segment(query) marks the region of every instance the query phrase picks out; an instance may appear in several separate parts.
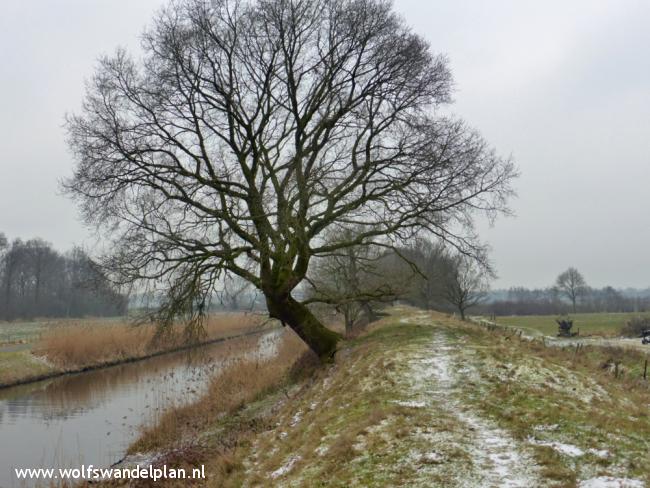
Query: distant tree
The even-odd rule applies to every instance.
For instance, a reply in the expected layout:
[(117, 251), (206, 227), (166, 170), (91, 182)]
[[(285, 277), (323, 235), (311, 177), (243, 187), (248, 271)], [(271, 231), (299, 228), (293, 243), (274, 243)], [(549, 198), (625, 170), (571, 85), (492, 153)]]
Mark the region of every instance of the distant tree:
[(576, 308), (577, 300), (584, 295), (588, 288), (585, 280), (581, 273), (577, 269), (570, 267), (558, 276), (556, 282), (556, 287), (560, 293), (571, 302), (573, 313), (576, 313)]
[(410, 278), (410, 285), (407, 297), (410, 303), (421, 308), (442, 310), (448, 308), (448, 303), (445, 298), (446, 276), (447, 270), (450, 266), (450, 259), (443, 242), (426, 239), (416, 239), (410, 247), (399, 251), (412, 266), (410, 269), (406, 263), (401, 274), (408, 273)]
[(462, 321), (466, 319), (466, 314), (467, 310), (478, 305), (483, 302), (486, 298), (489, 287), (489, 279), (492, 275), (490, 269), (478, 263), (473, 259), (461, 254), (452, 257), (447, 261), (444, 274), (444, 282), (443, 295), (445, 299), (457, 309), (461, 316)]
[[(361, 244), (357, 246), (341, 248), (316, 260), (308, 278), (307, 296), (304, 304), (323, 303), (332, 307), (343, 316), (347, 335), (352, 335), (359, 327), (376, 319), (376, 308), (382, 304), (394, 300), (403, 293), (405, 282), (394, 273), (394, 268), (390, 266), (391, 260), (385, 249), (374, 246)], [(329, 235), (327, 243), (333, 246), (340, 240), (353, 240), (355, 236), (363, 232), (362, 228), (348, 228)]]
[[(81, 114), (68, 118), (69, 143), (77, 161), (73, 175), (64, 186), (78, 202), (87, 222), (106, 231), (111, 250), (104, 263), (119, 283), (158, 286), (167, 297), (159, 312), (164, 327), (180, 316), (199, 321), (206, 300), (226, 273), (247, 280), (264, 295), (269, 315), (290, 326), (322, 359), (333, 356), (340, 335), (326, 328), (294, 294), (307, 276), (312, 259), (360, 245), (382, 245), (388, 242), (406, 242), (420, 233), (445, 238), (471, 254), (479, 248), (470, 224), (477, 210), (491, 218), (506, 210), (516, 169), (465, 124), (434, 109), (450, 102), (453, 85), (445, 57), (434, 55), (425, 40), (412, 32), (388, 1), (177, 0), (159, 12), (144, 38), (141, 63), (122, 52), (102, 59), (87, 91)], [(322, 244), (325, 231), (355, 224), (369, 224), (366, 231), (352, 240), (341, 240), (334, 246)]]
[[(255, 304), (256, 296), (250, 293), (252, 286), (250, 282), (235, 275), (229, 275), (224, 277), (221, 291), (218, 294), (222, 305), (231, 310), (239, 310), (242, 308), (253, 308)], [(247, 296), (251, 300), (246, 300)]]

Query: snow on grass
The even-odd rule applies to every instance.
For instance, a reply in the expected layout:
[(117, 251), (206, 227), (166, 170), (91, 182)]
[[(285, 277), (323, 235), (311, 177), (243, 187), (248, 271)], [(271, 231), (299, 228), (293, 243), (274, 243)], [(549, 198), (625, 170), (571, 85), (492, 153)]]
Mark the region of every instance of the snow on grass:
[(302, 419), (302, 413), (303, 412), (299, 411), (295, 413), (292, 418), (290, 424), (291, 427), (294, 427), (299, 424)]
[(551, 441), (543, 441), (530, 437), (529, 436), (528, 441), (532, 444), (545, 447), (549, 447), (553, 449), (561, 454), (571, 457), (580, 457), (584, 455), (585, 451), (578, 447), (574, 445)]
[(301, 456), (291, 456), (285, 464), (276, 470), (271, 473), (271, 478), (274, 479), (280, 478), (290, 472), (297, 462), (301, 460)]
[(591, 448), (587, 450), (588, 453), (600, 458), (605, 459), (611, 456), (611, 453), (607, 450), (604, 449), (600, 450)]
[(581, 481), (578, 485), (578, 488), (645, 488), (645, 483), (641, 480), (625, 478), (618, 478), (603, 476)]
[(583, 456), (587, 453), (603, 459), (607, 458), (611, 455), (609, 451), (604, 449), (601, 450), (592, 448), (586, 450), (586, 451), (574, 445), (552, 441), (544, 441), (538, 440), (530, 436), (527, 440), (532, 444), (540, 446), (549, 447), (564, 455), (571, 457), (579, 457)]
[[(490, 421), (479, 416), (476, 412), (466, 409), (460, 393), (463, 381), (453, 363), (453, 355), (457, 348), (450, 345), (446, 334), (438, 333), (434, 342), (428, 349), (429, 356), (412, 358), (408, 361), (412, 395), (419, 398), (410, 400), (409, 403), (434, 408), (430, 403), (431, 399), (440, 400), (435, 408), (444, 408), (447, 414), (452, 416), (460, 423), (463, 434), (475, 448), (468, 448), (468, 453), (472, 460), (472, 472), (467, 474), (468, 478), (479, 478), (480, 486), (525, 487), (537, 485), (536, 466), (532, 457), (508, 432), (493, 425)], [(439, 458), (435, 455), (430, 458), (432, 463), (438, 462)], [(423, 453), (421, 459), (426, 460), (427, 453)]]
[(411, 408), (424, 408), (426, 405), (426, 403), (422, 401), (397, 401), (393, 402), (400, 406)]

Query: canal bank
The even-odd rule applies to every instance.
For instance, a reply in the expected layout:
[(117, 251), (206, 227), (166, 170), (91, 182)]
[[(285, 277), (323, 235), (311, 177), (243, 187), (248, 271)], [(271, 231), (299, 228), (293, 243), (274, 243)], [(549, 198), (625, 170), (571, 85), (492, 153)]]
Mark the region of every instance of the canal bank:
[[(139, 356), (123, 358), (75, 368), (57, 368), (56, 366), (49, 364), (45, 358), (34, 356), (35, 360), (41, 362), (48, 371), (34, 374), (29, 371), (26, 372), (24, 377), (12, 381), (4, 382), (0, 382), (0, 391), (7, 388), (33, 383), (56, 378), (63, 376), (79, 374), (124, 364), (132, 363), (146, 360), (160, 356), (190, 350), (197, 348), (219, 343), (241, 337), (245, 337), (259, 334), (273, 330), (279, 327), (270, 327), (268, 328), (257, 328), (253, 330), (200, 342), (177, 346), (169, 349), (164, 349)], [(19, 351), (9, 351), (18, 353), (22, 352), (30, 354), (26, 349)]]
[(68, 374), (42, 381), (0, 390), (0, 487), (19, 486), (13, 474), (14, 468), (51, 467), (75, 467), (82, 465), (109, 466), (123, 457), (128, 447), (149, 427), (157, 422), (166, 411), (192, 402), (204, 394), (211, 380), (233, 362), (248, 359), (258, 362), (275, 355), (284, 330), (276, 329), (252, 333), (202, 346), (154, 356), (144, 360), (116, 365), (77, 374)]

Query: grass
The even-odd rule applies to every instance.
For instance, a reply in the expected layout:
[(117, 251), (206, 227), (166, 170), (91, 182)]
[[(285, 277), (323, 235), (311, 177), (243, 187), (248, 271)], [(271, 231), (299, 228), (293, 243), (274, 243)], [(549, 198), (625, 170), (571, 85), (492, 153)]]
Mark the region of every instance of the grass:
[[(535, 446), (536, 455), (544, 476), (557, 481), (562, 486), (574, 486), (576, 479), (615, 473), (629, 477), (638, 477), (650, 482), (650, 469), (644, 461), (650, 449), (650, 417), (646, 406), (650, 403), (650, 384), (642, 379), (642, 366), (647, 356), (639, 352), (614, 348), (584, 347), (577, 351), (567, 348), (546, 347), (539, 341), (518, 340), (515, 335), (473, 329), (466, 337), (468, 341), (478, 347), (472, 355), (471, 360), (477, 362), (480, 376), (471, 380), (472, 388), (468, 390), (468, 400), (521, 439), (554, 440), (575, 445), (588, 452), (585, 456), (574, 458), (561, 455), (549, 447)], [(604, 458), (589, 453), (589, 449), (606, 450), (609, 454)], [(539, 426), (553, 426), (552, 431), (539, 430)], [(618, 376), (612, 365), (619, 362)], [(481, 347), (489, 342), (492, 347)], [(470, 360), (468, 354), (462, 360)]]
[(52, 372), (54, 369), (41, 360), (33, 356), (30, 352), (26, 351), (4, 352), (0, 353), (0, 384), (8, 384), (13, 383), (27, 377), (35, 377)]
[(36, 341), (41, 335), (44, 332), (56, 322), (50, 321), (16, 322), (4, 322), (0, 321), (0, 345), (6, 344), (25, 343)]
[[(626, 322), (632, 318), (640, 315), (636, 313), (578, 313), (569, 315), (574, 320), (573, 331), (575, 332), (580, 329), (580, 336), (596, 335), (619, 336), (621, 329)], [(507, 316), (497, 317), (496, 322), (503, 325), (535, 330), (549, 336), (555, 336), (558, 331), (558, 326), (555, 320), (560, 316), (554, 315), (543, 315), (541, 316)]]
[[(236, 363), (215, 381), (209, 393), (197, 404), (166, 413), (132, 448), (132, 452), (155, 449), (162, 453), (156, 462), (186, 468), (204, 464), (209, 479), (199, 485), (212, 487), (267, 486), (445, 486), (480, 485), (483, 463), (473, 426), (456, 413), (457, 409), (503, 431), (538, 476), (534, 486), (574, 487), (581, 480), (599, 476), (631, 477), (650, 482), (650, 467), (646, 463), (650, 445), (650, 385), (640, 377), (641, 352), (589, 346), (578, 349), (552, 347), (497, 330), (492, 332), (439, 314), (393, 309), (394, 315), (370, 326), (366, 334), (343, 343), (334, 363), (317, 369), (301, 381), (290, 380), (289, 370), (311, 371), (304, 366), (290, 367), (301, 351), (278, 356), (279, 365)], [(449, 391), (436, 386), (436, 374), (415, 378), (411, 364), (424, 364), (434, 373), (440, 366), (433, 360), (441, 355), (448, 358), (451, 375), (459, 381)], [(560, 442), (579, 447), (586, 453), (576, 459), (535, 442)], [(588, 449), (607, 450), (604, 458)], [(166, 486), (184, 486), (167, 480)], [(612, 366), (618, 362), (618, 376)]]

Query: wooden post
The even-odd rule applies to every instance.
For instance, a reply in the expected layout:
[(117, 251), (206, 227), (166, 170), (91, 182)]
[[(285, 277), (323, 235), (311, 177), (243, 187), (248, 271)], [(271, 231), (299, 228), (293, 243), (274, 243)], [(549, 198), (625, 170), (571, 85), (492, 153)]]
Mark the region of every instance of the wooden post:
[(644, 371), (643, 376), (644, 380), (647, 380), (647, 373), (648, 363), (648, 359), (645, 359), (644, 367)]

